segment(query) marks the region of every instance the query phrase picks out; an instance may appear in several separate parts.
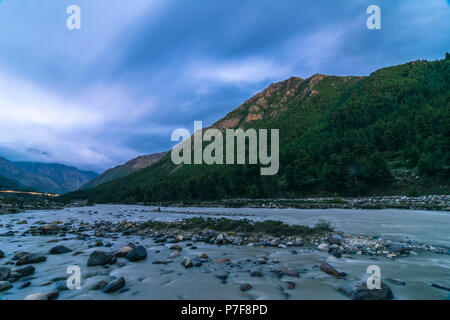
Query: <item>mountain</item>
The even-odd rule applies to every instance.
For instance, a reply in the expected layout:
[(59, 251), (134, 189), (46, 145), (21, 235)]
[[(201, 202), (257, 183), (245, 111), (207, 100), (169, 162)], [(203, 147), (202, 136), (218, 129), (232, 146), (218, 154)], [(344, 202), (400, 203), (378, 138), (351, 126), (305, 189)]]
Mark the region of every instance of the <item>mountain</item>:
[(76, 168), (67, 166), (60, 164), (35, 163), (29, 162), (12, 162), (0, 157), (0, 175), (5, 178), (13, 180), (19, 183), (23, 186), (30, 188), (36, 191), (47, 193), (56, 193), (61, 194), (76, 190), (89, 180), (98, 175), (95, 172), (83, 171)]
[(1, 176), (0, 177), (0, 190), (7, 190), (26, 191), (32, 191), (31, 189), (24, 186), (20, 183), (18, 181)]
[(158, 161), (167, 154), (167, 152), (163, 152), (150, 155), (146, 155), (138, 157), (127, 162), (126, 163), (107, 170), (103, 173), (94, 178), (83, 185), (80, 189), (89, 189), (94, 188), (100, 185), (122, 177), (127, 176), (135, 172), (143, 169), (148, 167), (152, 165)]
[(125, 177), (101, 185), (93, 189), (67, 194), (68, 199), (89, 199), (96, 202), (126, 202), (188, 200), (211, 200), (225, 198), (265, 198), (334, 195), (379, 195), (386, 194), (449, 193), (450, 143), (450, 58), (433, 61), (421, 60), (378, 70), (367, 76), (330, 76), (317, 74), (307, 79), (293, 78), (273, 84), (247, 101), (212, 126), (221, 130), (231, 128), (280, 129), (280, 170), (276, 176), (260, 176), (259, 165), (188, 165), (176, 166), (167, 155), (154, 165)]

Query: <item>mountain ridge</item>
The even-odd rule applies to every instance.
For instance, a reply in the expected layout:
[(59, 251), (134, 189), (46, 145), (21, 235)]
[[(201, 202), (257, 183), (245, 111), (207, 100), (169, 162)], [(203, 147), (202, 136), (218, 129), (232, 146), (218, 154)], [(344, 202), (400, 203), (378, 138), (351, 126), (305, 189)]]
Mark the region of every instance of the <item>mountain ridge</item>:
[(140, 201), (206, 200), (237, 197), (287, 197), (307, 195), (332, 195), (336, 193), (347, 195), (363, 195), (378, 193), (408, 194), (408, 188), (415, 188), (424, 192), (448, 192), (448, 188), (439, 189), (439, 184), (446, 181), (450, 164), (449, 145), (450, 75), (450, 59), (433, 61), (420, 60), (377, 70), (367, 76), (333, 76), (317, 74), (307, 79), (293, 77), (271, 85), (245, 102), (211, 126), (222, 130), (229, 128), (280, 129), (280, 173), (274, 177), (261, 177), (257, 166), (225, 166), (187, 165), (177, 168), (167, 155), (153, 166), (85, 192), (69, 194), (67, 198), (88, 198), (93, 201), (134, 203)]

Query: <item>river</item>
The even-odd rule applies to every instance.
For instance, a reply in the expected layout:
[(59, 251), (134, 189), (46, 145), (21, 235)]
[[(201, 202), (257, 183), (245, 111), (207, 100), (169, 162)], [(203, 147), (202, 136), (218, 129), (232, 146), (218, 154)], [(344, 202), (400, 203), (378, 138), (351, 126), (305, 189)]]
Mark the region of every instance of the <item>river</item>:
[[(81, 290), (62, 290), (58, 299), (348, 299), (336, 290), (353, 278), (362, 276), (370, 264), (380, 266), (382, 279), (392, 289), (395, 299), (449, 299), (449, 291), (432, 287), (433, 282), (450, 288), (450, 255), (425, 252), (391, 260), (383, 256), (345, 255), (339, 260), (325, 252), (304, 248), (253, 247), (226, 245), (219, 246), (198, 242), (192, 247), (180, 242), (183, 247), (181, 257), (166, 265), (154, 264), (155, 260), (167, 259), (170, 252), (167, 244), (157, 244), (150, 238), (120, 235), (116, 238), (101, 238), (109, 247), (100, 250), (114, 251), (131, 242), (145, 246), (149, 252), (147, 260), (116, 266), (87, 267), (86, 262), (90, 252), (100, 249), (92, 246), (97, 238), (92, 236), (87, 240), (79, 240), (68, 234), (62, 238), (57, 235), (43, 236), (21, 235), (39, 221), (51, 222), (57, 220), (76, 224), (99, 221), (146, 221), (152, 219), (163, 221), (171, 221), (199, 216), (222, 217), (233, 219), (268, 220), (279, 220), (289, 224), (298, 224), (312, 226), (320, 219), (326, 219), (339, 231), (352, 234), (361, 234), (399, 241), (412, 240), (450, 249), (450, 213), (445, 211), (381, 210), (365, 210), (327, 209), (321, 210), (234, 208), (176, 208), (166, 207), (160, 212), (153, 212), (154, 207), (123, 205), (97, 205), (93, 207), (67, 208), (55, 211), (35, 211), (0, 216), (0, 235), (14, 230), (14, 236), (0, 236), (0, 249), (6, 254), (0, 261), (1, 267), (19, 251), (46, 254), (47, 261), (34, 264), (36, 271), (31, 277), (14, 282), (12, 288), (0, 293), (0, 299), (22, 299), (30, 294), (54, 290), (59, 282), (48, 280), (68, 276), (66, 270), (69, 265), (80, 265), (82, 280)], [(251, 277), (246, 270), (250, 261), (262, 256), (279, 260), (279, 266), (300, 271), (300, 278), (291, 277), (280, 279), (269, 276)], [(226, 284), (222, 283), (214, 275), (223, 269), (222, 265), (211, 263), (198, 268), (185, 269), (180, 263), (183, 256), (194, 256), (203, 252), (213, 259), (228, 257), (237, 268), (231, 271)], [(92, 285), (106, 277), (122, 277), (126, 278), (126, 290), (111, 294), (91, 290)], [(318, 265), (325, 259), (339, 271), (347, 273), (347, 280), (333, 278), (319, 270)], [(49, 250), (57, 244), (63, 245), (82, 254), (48, 255)], [(295, 289), (286, 290), (279, 288), (286, 279), (295, 284)], [(251, 283), (252, 289), (243, 293), (239, 288), (239, 284)], [(406, 285), (400, 286), (385, 281), (390, 278), (399, 279)], [(21, 290), (20, 285), (27, 280), (32, 283)]]

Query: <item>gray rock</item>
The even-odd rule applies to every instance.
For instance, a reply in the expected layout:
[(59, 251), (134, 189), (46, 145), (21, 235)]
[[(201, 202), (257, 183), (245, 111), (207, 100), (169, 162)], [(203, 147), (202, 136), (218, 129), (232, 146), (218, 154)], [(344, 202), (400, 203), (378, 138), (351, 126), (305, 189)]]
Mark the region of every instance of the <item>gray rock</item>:
[(143, 246), (138, 246), (130, 251), (126, 256), (127, 259), (131, 261), (137, 261), (142, 260), (147, 258), (147, 251), (145, 247)]
[(26, 296), (24, 300), (48, 300), (48, 297), (46, 293), (36, 293), (34, 294), (33, 294)]
[(72, 250), (64, 246), (60, 245), (55, 247), (54, 247), (50, 250), (50, 254), (62, 254), (67, 253), (72, 251)]
[(28, 266), (16, 269), (15, 271), (21, 275), (21, 277), (28, 276), (34, 273), (35, 271), (35, 267), (31, 265), (28, 265)]
[(59, 295), (59, 292), (57, 291), (51, 291), (46, 293), (48, 301), (49, 300), (54, 300), (58, 299)]
[(181, 263), (181, 265), (185, 267), (185, 268), (189, 268), (193, 267), (193, 264), (190, 258), (186, 257), (185, 257)]
[(105, 265), (112, 262), (113, 258), (114, 257), (112, 253), (101, 251), (95, 251), (90, 254), (90, 255), (88, 259), (87, 266), (94, 266)]
[(105, 293), (110, 293), (115, 292), (121, 289), (125, 286), (125, 281), (124, 277), (119, 278), (119, 279), (112, 281), (105, 286), (102, 291)]
[(404, 244), (397, 242), (393, 242), (390, 247), (389, 246), (390, 251), (398, 253), (405, 253), (407, 250)]
[(9, 276), (11, 271), (10, 268), (4, 267), (0, 267), (0, 281), (2, 281), (6, 280)]
[(17, 261), (16, 265), (18, 266), (30, 264), (35, 263), (43, 262), (47, 260), (47, 259), (45, 256), (37, 254), (27, 254), (29, 255), (25, 255)]
[(343, 239), (343, 237), (339, 235), (335, 234), (336, 235), (332, 235), (328, 240), (329, 243), (332, 244), (340, 245), (342, 243)]
[(248, 291), (252, 289), (252, 285), (247, 283), (243, 284), (240, 285), (240, 289), (243, 293), (244, 292)]
[(0, 292), (3, 291), (7, 290), (11, 288), (12, 288), (12, 286), (10, 282), (8, 281), (0, 281)]
[(340, 288), (337, 290), (339, 291), (353, 300), (389, 300), (393, 299), (393, 294), (391, 289), (385, 284), (381, 282), (381, 289), (374, 289), (370, 290), (367, 286), (367, 280), (370, 275), (366, 275), (360, 280), (355, 280)]

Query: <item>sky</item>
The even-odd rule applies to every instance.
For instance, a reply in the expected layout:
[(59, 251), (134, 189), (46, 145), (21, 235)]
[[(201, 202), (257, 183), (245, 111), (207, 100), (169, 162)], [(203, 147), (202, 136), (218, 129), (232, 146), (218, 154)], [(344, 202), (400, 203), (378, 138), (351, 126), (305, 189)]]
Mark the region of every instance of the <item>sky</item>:
[[(450, 0), (350, 0), (346, 1), (324, 0), (132, 0), (0, 0), (0, 156), (13, 160), (62, 163), (100, 172), (140, 155), (166, 151), (172, 147), (171, 132), (179, 127), (193, 131), (193, 120), (201, 120), (205, 126), (211, 125), (268, 85), (295, 76), (306, 78), (318, 73), (333, 75), (368, 75), (377, 69), (418, 59), (441, 60), (450, 48)], [(369, 30), (366, 25), (368, 6), (374, 4), (381, 8), (381, 30)], [(66, 11), (71, 4), (81, 8), (81, 30), (69, 30), (65, 24), (69, 16)]]

